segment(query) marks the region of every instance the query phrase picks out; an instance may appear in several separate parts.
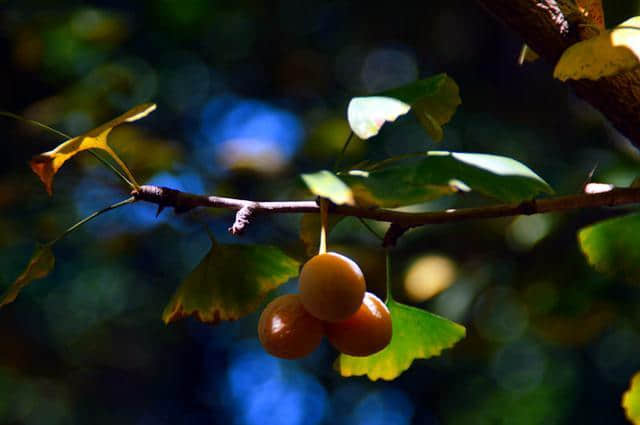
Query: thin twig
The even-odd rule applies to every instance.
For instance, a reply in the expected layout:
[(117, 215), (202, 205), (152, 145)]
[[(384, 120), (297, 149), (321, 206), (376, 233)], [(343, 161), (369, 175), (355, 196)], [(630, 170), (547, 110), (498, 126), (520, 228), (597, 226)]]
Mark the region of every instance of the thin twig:
[(354, 131), (351, 131), (344, 144), (341, 151), (334, 164), (333, 169), (334, 171), (338, 171), (342, 160), (343, 159), (347, 149), (354, 135)]
[(117, 203), (113, 204), (94, 212), (88, 216), (73, 225), (67, 229), (60, 235), (53, 240), (48, 243), (49, 246), (54, 244), (67, 235), (71, 233), (84, 224), (104, 213), (131, 203), (136, 202), (136, 197), (131, 197)]
[[(546, 213), (596, 207), (628, 205), (640, 203), (640, 188), (616, 188), (609, 191), (600, 193), (587, 193), (541, 199), (508, 204), (499, 204), (472, 208), (450, 209), (442, 211), (415, 213), (378, 208), (361, 207), (342, 205), (331, 205), (329, 212), (336, 215), (351, 216), (393, 223), (408, 229), (428, 224), (442, 224), (469, 220)], [(256, 213), (320, 213), (320, 208), (315, 201), (255, 201), (213, 196), (199, 195), (159, 186), (145, 185), (131, 192), (137, 200), (149, 202), (165, 207), (173, 207), (179, 214), (198, 207), (219, 208), (235, 210), (248, 206)]]

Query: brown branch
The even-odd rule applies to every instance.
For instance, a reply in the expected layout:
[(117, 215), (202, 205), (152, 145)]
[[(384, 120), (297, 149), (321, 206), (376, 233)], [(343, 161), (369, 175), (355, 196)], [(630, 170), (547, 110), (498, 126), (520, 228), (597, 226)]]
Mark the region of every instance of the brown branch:
[[(480, 5), (511, 29), (520, 35), (525, 43), (549, 63), (555, 64), (565, 49), (581, 39), (581, 25), (587, 23), (580, 14), (564, 16), (555, 0), (476, 0)], [(631, 140), (634, 145), (640, 147), (640, 68), (594, 81), (584, 79), (568, 82), (577, 94), (603, 113), (620, 132)]]
[[(342, 205), (330, 205), (330, 213), (339, 215), (351, 216), (393, 223), (395, 230), (402, 230), (397, 237), (410, 228), (431, 224), (441, 224), (469, 220), (555, 212), (596, 207), (628, 205), (640, 203), (640, 188), (615, 188), (606, 192), (596, 193), (587, 193), (541, 199), (509, 204), (500, 204), (473, 208), (451, 209), (444, 211), (413, 213), (386, 209), (358, 207)], [(136, 200), (150, 202), (163, 207), (172, 207), (179, 213), (198, 207), (221, 208), (247, 212), (247, 216), (240, 214), (240, 218), (247, 221), (242, 223), (235, 223), (230, 230), (239, 227), (243, 230), (251, 215), (269, 213), (317, 213), (321, 211), (316, 201), (298, 201), (260, 202), (223, 197), (198, 195), (158, 186), (145, 185), (132, 192)], [(388, 243), (395, 242), (395, 238), (390, 235)]]

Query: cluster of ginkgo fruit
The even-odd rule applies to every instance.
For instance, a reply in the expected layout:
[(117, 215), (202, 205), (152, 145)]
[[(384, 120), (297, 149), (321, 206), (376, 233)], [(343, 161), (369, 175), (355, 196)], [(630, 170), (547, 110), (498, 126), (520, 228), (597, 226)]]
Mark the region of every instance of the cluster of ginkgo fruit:
[(305, 356), (315, 350), (321, 342), (325, 334), (330, 342), (340, 352), (354, 356), (368, 356), (381, 350), (389, 344), (392, 334), (391, 317), (389, 311), (383, 302), (372, 293), (366, 291), (366, 283), (362, 272), (357, 264), (349, 258), (335, 252), (326, 252), (322, 251), (304, 264), (299, 277), (299, 293), (280, 296), (267, 305), (260, 317), (258, 327), (259, 340), (266, 351), (274, 356), (289, 359), (295, 359)]

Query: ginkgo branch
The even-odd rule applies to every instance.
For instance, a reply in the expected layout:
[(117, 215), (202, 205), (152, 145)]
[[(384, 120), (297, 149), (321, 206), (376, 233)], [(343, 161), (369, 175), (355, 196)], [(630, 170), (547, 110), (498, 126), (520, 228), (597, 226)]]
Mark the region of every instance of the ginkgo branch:
[[(607, 191), (596, 193), (585, 193), (553, 197), (508, 204), (498, 204), (480, 207), (452, 209), (441, 211), (414, 213), (386, 209), (340, 205), (330, 205), (329, 213), (391, 223), (391, 227), (398, 235), (385, 235), (385, 245), (393, 245), (396, 239), (410, 228), (433, 224), (444, 224), (468, 220), (548, 213), (606, 206), (610, 207), (640, 203), (640, 188), (631, 187), (629, 188), (613, 188)], [(130, 193), (137, 200), (157, 204), (160, 208), (171, 207), (179, 214), (198, 207), (217, 208), (236, 210), (248, 209), (252, 214), (277, 213), (320, 213), (320, 207), (316, 201), (255, 201), (215, 196), (199, 195), (159, 186), (144, 185)], [(244, 228), (246, 221), (240, 226)], [(242, 218), (248, 221), (248, 216)]]
[[(573, 44), (581, 40), (580, 33), (581, 26), (590, 24), (581, 13), (570, 16), (564, 16), (557, 0), (475, 0), (481, 6), (521, 37), (523, 41), (541, 57), (551, 64), (555, 64), (565, 50)], [(585, 100), (605, 115), (617, 129), (631, 141), (636, 147), (640, 146), (640, 126), (638, 126), (638, 109), (640, 105), (640, 68), (637, 67), (631, 70), (593, 81), (588, 79), (571, 80), (566, 82), (575, 90), (577, 95)]]

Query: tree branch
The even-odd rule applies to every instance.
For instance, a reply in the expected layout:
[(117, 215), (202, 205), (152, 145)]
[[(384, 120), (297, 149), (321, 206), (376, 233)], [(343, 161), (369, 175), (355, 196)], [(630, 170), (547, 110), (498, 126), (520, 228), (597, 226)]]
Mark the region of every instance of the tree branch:
[[(581, 26), (587, 23), (580, 14), (564, 16), (555, 0), (476, 0), (480, 5), (511, 29), (520, 35), (525, 43), (549, 63), (555, 64), (566, 48), (580, 40)], [(640, 68), (594, 81), (584, 79), (568, 82), (577, 94), (603, 113), (620, 132), (627, 137), (635, 146), (640, 147), (640, 127), (638, 123), (640, 116)]]
[[(441, 224), (469, 220), (546, 213), (606, 206), (610, 207), (640, 203), (640, 188), (614, 188), (606, 192), (575, 194), (509, 204), (500, 204), (473, 208), (451, 209), (443, 211), (415, 213), (376, 208), (370, 208), (341, 205), (330, 205), (330, 213), (345, 216), (351, 216), (392, 223), (396, 233), (386, 236), (385, 244), (390, 245), (408, 229), (429, 224)], [(187, 211), (197, 207), (220, 208), (243, 211), (248, 214), (237, 214), (236, 222), (229, 230), (235, 234), (244, 229), (250, 217), (255, 214), (274, 213), (320, 213), (319, 205), (314, 201), (291, 201), (261, 202), (214, 196), (197, 195), (168, 188), (150, 185), (144, 185), (131, 193), (136, 200), (150, 202), (162, 207), (172, 207), (178, 213)], [(238, 216), (242, 222), (238, 224)]]

